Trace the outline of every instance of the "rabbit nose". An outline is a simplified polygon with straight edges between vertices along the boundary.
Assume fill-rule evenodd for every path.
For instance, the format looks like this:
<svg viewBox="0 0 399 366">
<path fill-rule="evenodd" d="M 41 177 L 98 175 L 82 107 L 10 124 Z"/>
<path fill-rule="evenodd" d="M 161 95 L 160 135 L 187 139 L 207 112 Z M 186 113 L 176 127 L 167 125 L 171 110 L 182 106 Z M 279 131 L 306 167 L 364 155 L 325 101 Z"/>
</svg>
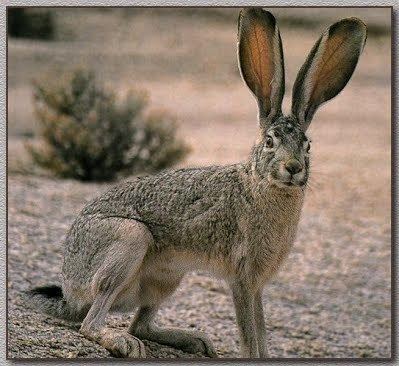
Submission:
<svg viewBox="0 0 399 366">
<path fill-rule="evenodd" d="M 300 172 L 303 169 L 302 166 L 299 161 L 292 159 L 285 163 L 285 169 L 292 175 L 293 175 Z"/>
</svg>

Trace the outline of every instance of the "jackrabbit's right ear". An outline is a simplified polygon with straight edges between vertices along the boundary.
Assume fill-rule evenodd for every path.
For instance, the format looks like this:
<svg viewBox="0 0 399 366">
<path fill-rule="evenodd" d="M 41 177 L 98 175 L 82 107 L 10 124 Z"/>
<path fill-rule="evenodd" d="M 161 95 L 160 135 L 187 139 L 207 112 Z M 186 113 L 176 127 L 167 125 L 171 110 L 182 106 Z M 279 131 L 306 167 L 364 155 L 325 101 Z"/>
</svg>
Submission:
<svg viewBox="0 0 399 366">
<path fill-rule="evenodd" d="M 356 18 L 346 18 L 330 26 L 321 36 L 312 49 L 307 59 L 299 72 L 293 87 L 293 92 L 292 113 L 299 121 L 304 131 L 307 129 L 317 108 L 323 103 L 336 96 L 346 85 L 353 73 L 365 44 L 367 32 L 365 24 L 360 20 Z"/>
<path fill-rule="evenodd" d="M 284 93 L 285 82 L 284 77 L 284 63 L 282 45 L 280 36 L 276 21 L 272 14 L 260 8 L 249 8 L 241 11 L 239 16 L 238 25 L 238 59 L 240 71 L 243 79 L 256 98 L 258 103 L 259 113 L 259 123 L 262 128 L 266 128 L 272 123 L 275 118 L 281 114 L 281 105 Z"/>
</svg>

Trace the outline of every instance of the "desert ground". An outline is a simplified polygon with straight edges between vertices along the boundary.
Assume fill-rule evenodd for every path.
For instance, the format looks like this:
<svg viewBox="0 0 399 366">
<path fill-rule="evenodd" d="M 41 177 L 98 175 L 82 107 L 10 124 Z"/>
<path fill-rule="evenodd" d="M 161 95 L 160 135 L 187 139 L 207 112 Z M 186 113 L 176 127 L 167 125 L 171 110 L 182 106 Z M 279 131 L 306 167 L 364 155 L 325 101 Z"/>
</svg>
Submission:
<svg viewBox="0 0 399 366">
<path fill-rule="evenodd" d="M 53 177 L 38 170 L 31 162 L 24 146 L 27 141 L 39 141 L 32 101 L 31 80 L 47 77 L 59 77 L 60 73 L 81 66 L 90 66 L 105 84 L 123 94 L 131 87 L 149 91 L 151 108 L 168 110 L 180 121 L 178 133 L 191 147 L 192 151 L 179 166 L 199 166 L 237 162 L 246 159 L 257 134 L 255 101 L 240 79 L 236 63 L 236 9 L 180 10 L 169 9 L 155 10 L 120 9 L 112 11 L 73 9 L 57 9 L 56 13 L 59 32 L 57 41 L 9 39 L 8 52 L 8 356 L 14 358 L 86 357 L 95 358 L 111 357 L 107 351 L 78 333 L 79 325 L 52 318 L 35 311 L 22 295 L 23 291 L 38 285 L 59 282 L 63 239 L 76 214 L 93 198 L 109 188 L 113 183 L 86 183 Z M 286 71 L 286 93 L 284 108 L 289 111 L 291 90 L 296 74 L 320 32 L 330 23 L 342 17 L 359 16 L 369 25 L 370 31 L 366 46 L 354 75 L 344 91 L 318 111 L 309 130 L 312 141 L 312 173 L 296 241 L 291 253 L 278 274 L 264 289 L 270 357 L 387 358 L 391 357 L 391 88 L 390 9 L 274 9 L 275 16 L 282 19 L 280 29 L 284 47 Z M 227 285 L 200 271 L 187 276 L 178 290 L 160 312 L 157 321 L 160 325 L 203 330 L 216 345 L 219 357 L 239 357 L 238 336 L 231 297 Z M 175 349 L 144 341 L 150 358 L 199 357 Z M 125 328 L 134 314 L 115 314 L 108 317 L 108 327 Z"/>
</svg>

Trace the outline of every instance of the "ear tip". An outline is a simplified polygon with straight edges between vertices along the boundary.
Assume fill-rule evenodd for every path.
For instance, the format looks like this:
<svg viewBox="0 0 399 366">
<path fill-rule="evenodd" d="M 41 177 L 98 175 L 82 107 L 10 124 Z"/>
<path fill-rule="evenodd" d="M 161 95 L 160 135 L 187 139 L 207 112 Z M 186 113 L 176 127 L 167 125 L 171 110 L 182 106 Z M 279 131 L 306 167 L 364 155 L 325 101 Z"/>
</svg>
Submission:
<svg viewBox="0 0 399 366">
<path fill-rule="evenodd" d="M 270 23 L 274 25 L 275 25 L 276 21 L 276 20 L 272 13 L 266 10 L 265 10 L 261 7 L 251 7 L 247 8 L 242 8 L 239 14 L 239 18 L 246 17 L 252 19 L 260 19 L 258 18 L 265 20 Z"/>
<path fill-rule="evenodd" d="M 353 29 L 361 35 L 362 43 L 361 49 L 362 51 L 364 47 L 367 39 L 367 26 L 361 19 L 354 17 L 349 17 L 351 18 L 347 18 L 348 23 L 350 23 Z"/>
<path fill-rule="evenodd" d="M 351 18 L 346 18 L 347 22 L 357 26 L 361 29 L 365 31 L 365 32 L 367 31 L 367 27 L 365 22 L 359 18 L 355 17 L 349 17 Z"/>
<path fill-rule="evenodd" d="M 367 38 L 367 27 L 365 23 L 361 19 L 354 17 L 348 17 L 341 20 L 331 25 L 326 31 L 327 36 L 331 36 L 337 33 L 342 33 L 342 32 L 355 37 L 361 45 L 362 50 L 364 46 Z"/>
<path fill-rule="evenodd" d="M 356 17 L 350 17 L 342 19 L 341 20 L 332 26 L 336 25 L 345 26 L 349 28 L 348 30 L 359 31 L 365 34 L 367 33 L 367 27 L 364 21 Z"/>
</svg>

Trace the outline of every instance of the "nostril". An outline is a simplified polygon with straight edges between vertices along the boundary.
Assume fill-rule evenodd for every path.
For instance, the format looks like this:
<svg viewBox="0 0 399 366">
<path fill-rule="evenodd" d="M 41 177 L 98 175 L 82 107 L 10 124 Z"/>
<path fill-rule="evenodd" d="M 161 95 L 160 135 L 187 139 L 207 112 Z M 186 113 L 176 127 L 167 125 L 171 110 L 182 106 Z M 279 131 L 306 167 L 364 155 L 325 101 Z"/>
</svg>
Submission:
<svg viewBox="0 0 399 366">
<path fill-rule="evenodd" d="M 303 169 L 301 164 L 296 160 L 289 160 L 285 165 L 286 170 L 292 175 L 299 173 Z"/>
</svg>

